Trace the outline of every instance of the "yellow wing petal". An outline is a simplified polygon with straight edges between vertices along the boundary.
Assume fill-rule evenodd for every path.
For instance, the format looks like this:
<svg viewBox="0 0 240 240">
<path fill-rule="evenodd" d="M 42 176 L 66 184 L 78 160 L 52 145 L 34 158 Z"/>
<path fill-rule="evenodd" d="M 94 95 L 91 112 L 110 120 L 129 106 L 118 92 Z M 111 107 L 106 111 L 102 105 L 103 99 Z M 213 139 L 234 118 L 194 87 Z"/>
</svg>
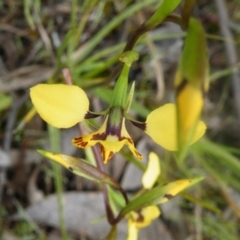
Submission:
<svg viewBox="0 0 240 240">
<path fill-rule="evenodd" d="M 157 143 L 165 148 L 169 150 L 173 150 L 173 151 L 177 149 L 176 130 L 176 106 L 173 104 L 167 104 L 163 106 L 158 108 L 150 113 L 147 118 L 146 125 L 146 133 Z"/>
<path fill-rule="evenodd" d="M 143 175 L 142 179 L 142 183 L 145 189 L 151 189 L 156 181 L 160 174 L 160 160 L 155 152 L 150 152 L 149 157 L 149 162 L 146 170 Z"/>
<path fill-rule="evenodd" d="M 179 193 L 187 188 L 188 188 L 195 184 L 204 179 L 203 177 L 196 177 L 198 178 L 190 179 L 185 179 L 179 180 L 172 182 L 171 182 L 168 184 L 173 186 L 166 192 L 164 196 L 158 203 L 159 204 L 164 203 L 168 201 L 172 198 L 176 196 Z"/>
<path fill-rule="evenodd" d="M 146 123 L 146 128 L 145 132 L 157 143 L 166 149 L 172 151 L 176 151 L 177 149 L 177 129 L 176 124 L 177 126 L 176 119 L 176 105 L 174 104 L 167 104 L 153 111 L 148 115 Z M 201 137 L 202 137 L 206 129 L 206 125 L 201 121 L 199 121 L 196 128 L 193 139 L 192 138 L 191 144 L 195 142 Z"/>
<path fill-rule="evenodd" d="M 82 121 L 89 108 L 89 101 L 84 91 L 80 88 L 76 86 L 72 86 L 61 84 L 40 84 L 35 86 L 30 89 L 30 96 L 33 103 L 37 111 L 44 120 L 51 125 L 58 128 L 66 128 L 70 127 L 74 125 L 78 122 Z"/>
</svg>

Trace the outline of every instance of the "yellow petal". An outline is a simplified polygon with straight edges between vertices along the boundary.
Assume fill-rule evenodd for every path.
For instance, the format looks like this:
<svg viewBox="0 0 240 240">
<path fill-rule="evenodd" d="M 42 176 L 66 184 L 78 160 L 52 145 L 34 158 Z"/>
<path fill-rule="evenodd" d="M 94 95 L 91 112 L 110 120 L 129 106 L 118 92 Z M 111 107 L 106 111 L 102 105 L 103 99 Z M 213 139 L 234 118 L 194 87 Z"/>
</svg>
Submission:
<svg viewBox="0 0 240 240">
<path fill-rule="evenodd" d="M 51 125 L 58 128 L 66 128 L 70 127 L 83 120 L 85 115 L 89 108 L 89 101 L 84 91 L 80 88 L 76 86 L 72 86 L 61 84 L 40 84 L 35 86 L 30 89 L 30 93 L 31 99 L 37 111 L 44 120 Z"/>
<path fill-rule="evenodd" d="M 177 149 L 177 139 L 176 106 L 175 104 L 167 104 L 153 111 L 148 115 L 146 123 L 146 128 L 145 132 L 157 143 L 166 149 L 172 151 L 176 151 Z M 201 136 L 202 137 L 206 129 L 206 127 L 204 123 L 200 121 L 199 120 L 194 135 L 194 136 L 190 143 L 191 144 L 198 140 Z"/>
<path fill-rule="evenodd" d="M 188 145 L 192 140 L 193 137 L 192 132 L 195 128 L 203 107 L 203 98 L 202 89 L 199 87 L 192 85 L 194 84 L 187 83 L 179 93 L 177 96 L 177 101 L 179 124 L 178 122 L 180 136 L 179 137 L 180 142 L 180 146 Z"/>
<path fill-rule="evenodd" d="M 123 146 L 126 145 L 128 146 L 130 150 L 134 155 L 136 157 L 140 160 L 142 159 L 142 155 L 135 149 L 133 141 L 129 138 L 128 139 L 124 139 L 120 141 L 116 139 L 114 139 L 111 135 L 111 138 L 108 137 L 105 141 L 99 141 L 102 147 L 101 149 L 101 153 L 103 157 L 104 161 L 104 163 L 108 163 L 106 162 L 111 158 L 112 158 L 115 153 L 120 151 Z"/>
<path fill-rule="evenodd" d="M 131 151 L 137 158 L 142 159 L 142 157 L 140 153 L 136 150 L 134 144 L 127 131 L 125 127 L 125 119 L 123 119 L 122 123 L 122 127 L 121 131 L 120 136 L 116 135 L 107 135 L 108 130 L 107 132 L 108 120 L 109 116 L 107 116 L 104 121 L 103 125 L 101 126 L 99 130 L 91 134 L 86 135 L 75 138 L 72 141 L 73 145 L 74 145 L 80 148 L 84 148 L 92 146 L 98 143 L 100 143 L 100 148 L 104 163 L 108 163 L 106 162 L 117 152 L 119 152 L 124 145 L 127 145 Z"/>
<path fill-rule="evenodd" d="M 203 177 L 197 177 L 199 178 L 189 179 L 185 179 L 179 180 L 169 183 L 172 187 L 166 192 L 163 198 L 158 203 L 158 204 L 166 202 L 179 193 L 185 189 L 197 183 L 203 179 Z"/>
<path fill-rule="evenodd" d="M 138 231 L 139 231 L 137 227 L 136 226 L 135 222 L 130 219 L 128 221 L 128 235 L 127 240 L 138 240 Z"/>
<path fill-rule="evenodd" d="M 158 108 L 150 113 L 147 118 L 146 125 L 146 133 L 157 143 L 165 148 L 169 150 L 175 150 L 177 149 L 176 130 L 176 106 L 173 104 L 167 104 L 163 106 Z"/>
<path fill-rule="evenodd" d="M 193 138 L 191 140 L 190 144 L 193 144 L 194 143 L 201 138 L 204 134 L 207 128 L 204 122 L 202 121 L 198 121 L 194 134 Z"/>
<path fill-rule="evenodd" d="M 147 168 L 143 175 L 142 179 L 142 183 L 145 189 L 151 189 L 159 176 L 160 176 L 160 160 L 155 152 L 150 152 L 149 156 L 149 160 Z"/>
<path fill-rule="evenodd" d="M 132 232 L 131 234 L 134 236 L 134 232 L 136 235 L 138 229 L 146 227 L 150 225 L 152 221 L 159 217 L 160 215 L 160 211 L 158 207 L 154 205 L 153 206 L 149 206 L 144 208 L 137 212 L 132 212 L 127 216 L 129 220 L 128 219 L 129 234 L 130 236 L 130 227 Z"/>
<path fill-rule="evenodd" d="M 147 207 L 146 207 L 141 210 L 141 214 L 143 218 L 143 221 L 137 221 L 137 227 L 140 228 L 146 227 L 151 224 L 152 221 L 159 217 L 160 213 L 160 211 L 158 207 L 156 206 L 149 206 Z"/>
</svg>

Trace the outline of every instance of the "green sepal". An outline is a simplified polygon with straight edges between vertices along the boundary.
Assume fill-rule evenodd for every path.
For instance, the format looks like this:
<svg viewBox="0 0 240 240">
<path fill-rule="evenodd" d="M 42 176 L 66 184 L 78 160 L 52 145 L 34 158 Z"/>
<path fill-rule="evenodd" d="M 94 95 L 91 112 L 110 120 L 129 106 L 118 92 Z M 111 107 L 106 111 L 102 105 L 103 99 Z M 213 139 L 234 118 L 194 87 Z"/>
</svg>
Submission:
<svg viewBox="0 0 240 240">
<path fill-rule="evenodd" d="M 120 55 L 119 60 L 124 63 L 124 65 L 121 73 L 116 83 L 114 88 L 111 102 L 110 106 L 116 106 L 124 108 L 126 104 L 127 93 L 128 85 L 128 77 L 130 69 L 131 66 L 133 62 L 137 60 L 139 55 L 138 54 L 136 51 L 127 51 Z"/>
<path fill-rule="evenodd" d="M 197 19 L 191 18 L 188 25 L 188 30 L 184 45 L 183 51 L 179 65 L 178 70 L 177 76 L 175 80 L 175 85 L 178 86 L 185 80 L 199 87 L 203 86 L 203 90 L 207 90 L 208 86 L 208 71 L 209 73 L 208 64 L 208 57 L 207 52 L 206 37 L 205 32 L 201 23 Z"/>
<path fill-rule="evenodd" d="M 123 116 L 123 109 L 122 107 L 118 107 L 114 106 L 115 107 L 111 107 L 108 114 L 109 118 L 109 122 L 108 125 L 109 123 L 109 128 L 112 128 L 113 127 L 121 129 L 121 127 Z"/>
<path fill-rule="evenodd" d="M 133 82 L 129 92 L 128 95 L 125 108 L 124 109 L 125 113 L 127 113 L 131 105 L 133 99 L 135 88 L 135 82 Z"/>
</svg>

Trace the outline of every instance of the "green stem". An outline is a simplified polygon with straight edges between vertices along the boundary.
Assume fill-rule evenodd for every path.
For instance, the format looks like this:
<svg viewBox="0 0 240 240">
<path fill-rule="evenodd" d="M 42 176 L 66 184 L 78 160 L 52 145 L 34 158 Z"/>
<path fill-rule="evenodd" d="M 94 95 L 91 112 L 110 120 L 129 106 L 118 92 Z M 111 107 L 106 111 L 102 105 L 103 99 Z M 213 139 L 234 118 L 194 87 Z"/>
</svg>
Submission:
<svg viewBox="0 0 240 240">
<path fill-rule="evenodd" d="M 133 5 L 126 9 L 120 14 L 118 15 L 112 20 L 107 24 L 106 24 L 104 28 L 99 31 L 85 46 L 83 50 L 82 49 L 81 54 L 79 54 L 75 60 L 76 60 L 76 64 L 83 60 L 94 48 L 95 47 L 99 44 L 105 36 L 115 28 L 123 21 L 131 16 L 138 11 L 147 6 L 155 2 L 157 0 L 150 0 L 146 1 L 141 1 L 138 3 Z"/>
<path fill-rule="evenodd" d="M 68 238 L 65 222 L 64 215 L 62 199 L 62 195 L 63 189 L 62 182 L 61 166 L 55 163 L 52 163 L 53 172 L 54 176 L 54 183 L 57 194 L 58 211 L 59 217 L 60 227 L 62 238 L 62 239 L 67 240 Z M 60 152 L 60 130 L 49 125 L 48 126 L 49 137 L 50 141 L 51 151 L 56 152 Z"/>
</svg>

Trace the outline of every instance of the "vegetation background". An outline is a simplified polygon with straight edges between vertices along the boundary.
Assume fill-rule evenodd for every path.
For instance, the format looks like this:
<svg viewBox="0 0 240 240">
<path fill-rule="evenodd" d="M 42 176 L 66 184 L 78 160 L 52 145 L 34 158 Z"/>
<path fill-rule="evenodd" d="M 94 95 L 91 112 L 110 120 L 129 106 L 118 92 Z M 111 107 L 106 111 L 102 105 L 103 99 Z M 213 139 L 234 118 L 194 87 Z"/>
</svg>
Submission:
<svg viewBox="0 0 240 240">
<path fill-rule="evenodd" d="M 60 1 L 54 0 L 0 0 L 0 231 L 0 239 L 8 240 L 17 239 L 63 239 L 62 233 L 67 231 L 68 239 L 97 239 L 106 235 L 110 228 L 106 221 L 102 196 L 99 185 L 74 175 L 44 159 L 37 153 L 36 149 L 56 149 L 65 154 L 84 157 L 88 154 L 71 146 L 71 139 L 79 134 L 76 128 L 58 131 L 52 131 L 36 114 L 32 118 L 27 115 L 33 106 L 29 98 L 29 87 L 42 82 L 56 83 L 64 81 L 61 71 L 65 66 L 70 68 L 74 84 L 79 85 L 87 91 L 91 100 L 91 108 L 97 111 L 104 110 L 110 100 L 114 80 L 109 77 L 114 71 L 120 54 L 131 32 L 153 13 L 160 1 L 152 0 L 100 0 L 71 0 Z M 145 157 L 143 162 L 135 161 L 125 148 L 106 165 L 106 172 L 119 182 L 131 194 L 140 189 L 142 172 L 150 150 L 155 152 L 161 157 L 162 177 L 168 180 L 198 176 L 205 176 L 205 180 L 161 207 L 161 217 L 148 228 L 141 231 L 140 239 L 199 240 L 211 239 L 236 240 L 240 238 L 240 148 L 240 89 L 239 62 L 240 0 L 214 0 L 216 1 L 200 0 L 195 3 L 193 15 L 202 22 L 207 33 L 210 67 L 210 91 L 206 94 L 203 118 L 208 127 L 205 137 L 192 146 L 189 154 L 181 168 L 176 162 L 173 154 L 163 150 L 135 128 L 129 129 L 138 149 Z M 136 81 L 136 92 L 130 113 L 140 120 L 144 119 L 150 111 L 165 103 L 174 101 L 173 81 L 185 34 L 177 25 L 164 23 L 141 38 L 135 49 L 140 54 L 140 58 L 133 66 L 130 79 Z M 56 191 L 63 191 L 65 222 L 59 223 Z M 118 239 L 125 239 L 127 227 L 124 220 L 118 230 Z M 181 7 L 175 11 L 180 12 Z"/>
</svg>

